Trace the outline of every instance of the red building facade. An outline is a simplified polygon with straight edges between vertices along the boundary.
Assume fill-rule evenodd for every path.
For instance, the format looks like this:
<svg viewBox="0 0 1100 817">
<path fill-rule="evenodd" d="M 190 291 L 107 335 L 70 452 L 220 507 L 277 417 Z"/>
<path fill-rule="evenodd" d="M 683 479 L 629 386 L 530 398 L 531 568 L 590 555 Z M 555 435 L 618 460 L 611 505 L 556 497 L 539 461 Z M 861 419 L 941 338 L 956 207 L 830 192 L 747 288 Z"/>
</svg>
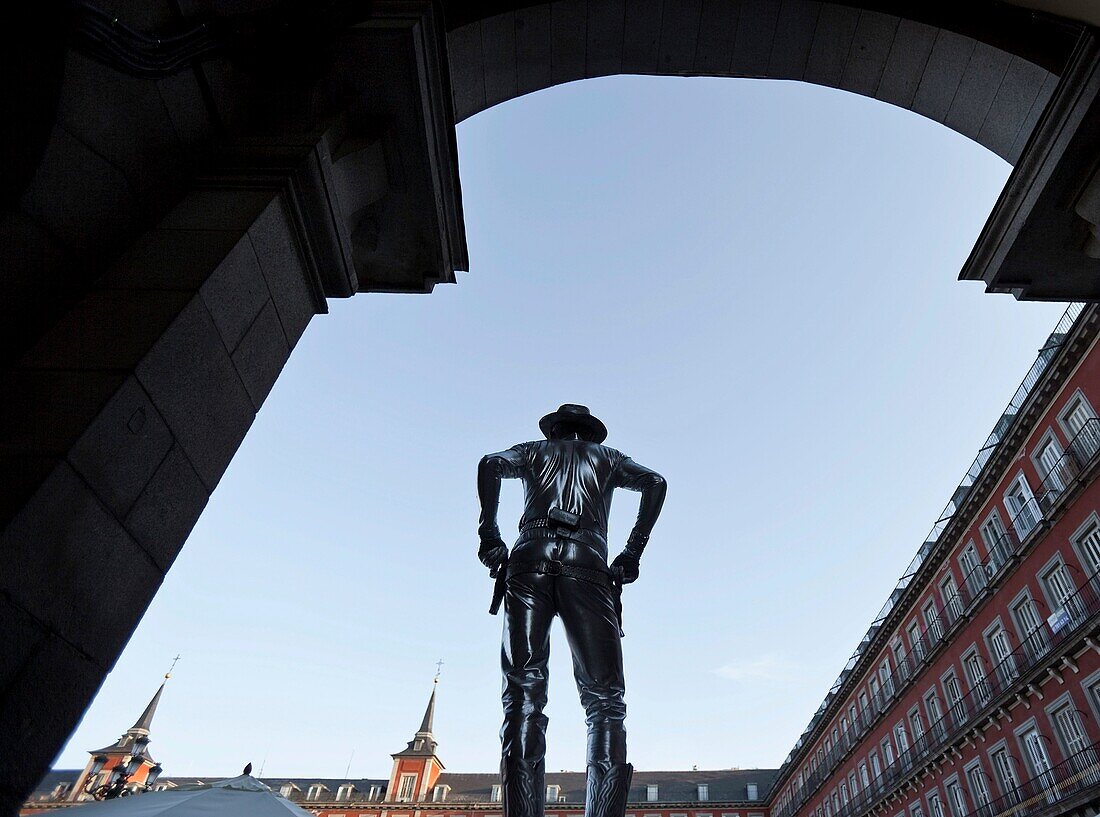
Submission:
<svg viewBox="0 0 1100 817">
<path fill-rule="evenodd" d="M 1100 490 L 1096 477 L 1100 454 L 1100 353 L 1096 349 L 1097 308 L 1070 308 L 904 577 L 781 770 L 771 801 L 773 817 L 985 817 L 995 815 L 1095 814 L 1100 781 Z"/>
</svg>

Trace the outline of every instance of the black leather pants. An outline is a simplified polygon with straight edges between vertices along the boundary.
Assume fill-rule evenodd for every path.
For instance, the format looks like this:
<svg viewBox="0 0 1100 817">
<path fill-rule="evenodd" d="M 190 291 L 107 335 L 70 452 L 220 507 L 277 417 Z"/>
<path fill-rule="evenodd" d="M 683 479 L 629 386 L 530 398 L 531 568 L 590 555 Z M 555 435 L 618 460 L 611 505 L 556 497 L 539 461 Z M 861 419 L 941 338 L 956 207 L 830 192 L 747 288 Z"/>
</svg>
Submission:
<svg viewBox="0 0 1100 817">
<path fill-rule="evenodd" d="M 588 724 L 588 764 L 607 766 L 626 762 L 624 679 L 619 624 L 612 590 L 582 579 L 556 575 L 524 573 L 509 577 L 504 602 L 504 625 L 502 656 L 504 722 L 501 731 L 503 761 L 539 766 L 545 754 L 545 734 L 547 719 L 543 712 L 547 699 L 550 628 L 555 615 L 562 620 L 573 657 L 574 675 Z M 548 558 L 592 569 L 606 570 L 606 548 L 550 536 L 521 539 L 510 556 L 515 561 Z"/>
</svg>

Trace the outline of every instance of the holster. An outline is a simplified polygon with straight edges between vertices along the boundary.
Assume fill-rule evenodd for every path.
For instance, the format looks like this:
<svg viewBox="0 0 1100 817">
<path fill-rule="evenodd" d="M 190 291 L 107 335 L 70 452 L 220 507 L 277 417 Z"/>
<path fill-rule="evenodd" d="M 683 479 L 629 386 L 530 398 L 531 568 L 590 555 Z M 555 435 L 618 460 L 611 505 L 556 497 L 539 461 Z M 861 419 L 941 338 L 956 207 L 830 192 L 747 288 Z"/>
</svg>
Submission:
<svg viewBox="0 0 1100 817">
<path fill-rule="evenodd" d="M 489 610 L 490 615 L 495 615 L 498 613 L 506 591 L 507 579 L 508 574 L 507 567 L 507 561 L 496 571 L 493 594 Z"/>
</svg>

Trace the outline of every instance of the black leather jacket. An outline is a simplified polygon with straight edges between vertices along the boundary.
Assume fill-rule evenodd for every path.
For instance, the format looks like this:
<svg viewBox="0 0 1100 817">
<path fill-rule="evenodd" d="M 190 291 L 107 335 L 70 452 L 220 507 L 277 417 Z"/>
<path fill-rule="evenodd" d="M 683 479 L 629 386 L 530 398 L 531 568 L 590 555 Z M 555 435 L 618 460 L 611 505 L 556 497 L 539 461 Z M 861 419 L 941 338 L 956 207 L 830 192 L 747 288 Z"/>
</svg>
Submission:
<svg viewBox="0 0 1100 817">
<path fill-rule="evenodd" d="M 479 464 L 478 490 L 481 507 L 479 533 L 482 541 L 500 538 L 497 515 L 501 477 L 523 479 L 525 491 L 525 506 L 519 527 L 538 519 L 544 519 L 553 506 L 580 516 L 580 527 L 606 538 L 608 517 L 614 488 L 622 488 L 642 492 L 638 516 L 631 537 L 639 552 L 646 542 L 663 504 L 666 487 L 663 476 L 637 463 L 619 451 L 603 445 L 578 439 L 553 439 L 522 443 L 502 452 L 486 455 Z"/>
</svg>

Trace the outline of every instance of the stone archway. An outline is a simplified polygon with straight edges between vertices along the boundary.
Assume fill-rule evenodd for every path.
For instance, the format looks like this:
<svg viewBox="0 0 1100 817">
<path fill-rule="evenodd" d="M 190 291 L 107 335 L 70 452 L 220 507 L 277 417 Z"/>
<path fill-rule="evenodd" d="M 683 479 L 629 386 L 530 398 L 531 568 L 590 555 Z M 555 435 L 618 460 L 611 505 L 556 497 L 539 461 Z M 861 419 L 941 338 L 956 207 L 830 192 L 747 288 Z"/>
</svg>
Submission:
<svg viewBox="0 0 1100 817">
<path fill-rule="evenodd" d="M 1094 160 L 1100 60 L 1091 28 L 1062 18 L 1035 18 L 998 2 L 971 4 L 940 19 L 903 2 L 820 3 L 801 0 L 565 0 L 553 3 L 482 2 L 331 4 L 252 3 L 244 18 L 214 2 L 186 15 L 175 1 L 112 0 L 111 13 L 148 32 L 191 30 L 200 13 L 224 36 L 224 53 L 200 51 L 177 64 L 137 37 L 129 61 L 118 61 L 93 38 L 73 44 L 45 76 L 26 141 L 43 140 L 17 153 L 1 219 L 0 274 L 7 285 L 0 358 L 6 362 L 0 452 L 0 628 L 7 639 L 0 667 L 0 811 L 13 811 L 46 769 L 134 630 L 305 326 L 330 298 L 365 292 L 425 291 L 467 266 L 453 126 L 477 111 L 552 84 L 617 73 L 771 77 L 817 82 L 902 105 L 954 128 L 1018 164 L 1019 189 L 1006 191 L 1003 235 L 1027 227 L 1020 202 L 1058 201 Z M 1060 204 L 1062 232 L 1086 229 Z M 1100 206 L 1078 216 L 1100 224 Z M 1094 287 L 1085 269 L 1071 284 Z"/>
<path fill-rule="evenodd" d="M 797 0 L 778 3 L 725 1 L 714 2 L 625 3 L 619 0 L 535 4 L 469 22 L 448 32 L 448 47 L 457 121 L 526 93 L 566 82 L 615 74 L 690 75 L 795 80 L 850 91 L 909 109 L 964 134 L 1014 164 L 1059 79 L 1050 55 L 1039 52 L 1032 43 L 994 44 L 951 28 L 859 5 Z"/>
</svg>

